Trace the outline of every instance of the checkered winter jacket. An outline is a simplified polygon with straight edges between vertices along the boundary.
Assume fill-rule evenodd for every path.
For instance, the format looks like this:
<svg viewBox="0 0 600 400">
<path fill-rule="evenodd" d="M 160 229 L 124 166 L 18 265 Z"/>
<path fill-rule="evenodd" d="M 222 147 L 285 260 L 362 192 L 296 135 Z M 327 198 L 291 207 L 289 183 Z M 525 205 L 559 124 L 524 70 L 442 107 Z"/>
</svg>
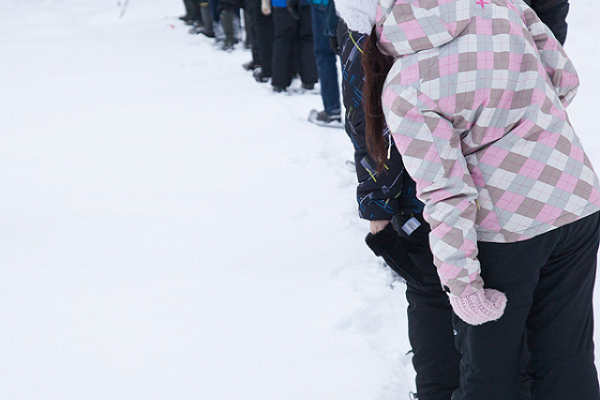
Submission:
<svg viewBox="0 0 600 400">
<path fill-rule="evenodd" d="M 554 37 L 531 9 L 520 0 L 380 0 L 376 16 L 380 50 L 396 58 L 384 86 L 383 105 L 386 119 L 408 171 L 416 182 L 418 197 L 425 202 L 424 216 L 432 228 L 430 243 L 442 283 L 454 296 L 466 296 L 483 288 L 476 241 L 503 242 L 522 241 L 575 221 L 600 210 L 600 195 L 598 179 L 564 110 L 574 96 L 579 82 L 575 69 Z"/>
</svg>

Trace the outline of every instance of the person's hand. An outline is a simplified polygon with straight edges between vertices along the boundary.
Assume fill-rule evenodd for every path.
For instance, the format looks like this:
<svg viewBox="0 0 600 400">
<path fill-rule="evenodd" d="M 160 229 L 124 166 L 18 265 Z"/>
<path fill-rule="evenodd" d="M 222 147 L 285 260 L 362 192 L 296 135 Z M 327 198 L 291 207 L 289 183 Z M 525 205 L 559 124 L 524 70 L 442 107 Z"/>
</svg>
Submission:
<svg viewBox="0 0 600 400">
<path fill-rule="evenodd" d="M 263 15 L 267 16 L 271 14 L 271 5 L 270 0 L 261 0 L 261 11 L 263 14 Z"/>
<path fill-rule="evenodd" d="M 494 289 L 483 289 L 470 295 L 459 297 L 449 294 L 449 299 L 454 313 L 465 322 L 471 325 L 479 325 L 499 319 L 503 315 L 507 301 L 506 295 L 503 293 Z"/>
<path fill-rule="evenodd" d="M 389 220 L 376 220 L 374 221 L 370 221 L 370 232 L 371 234 L 375 234 L 380 231 L 384 229 L 390 222 Z"/>
<path fill-rule="evenodd" d="M 300 1 L 298 0 L 286 0 L 287 9 L 295 20 L 299 20 L 300 18 Z"/>
</svg>

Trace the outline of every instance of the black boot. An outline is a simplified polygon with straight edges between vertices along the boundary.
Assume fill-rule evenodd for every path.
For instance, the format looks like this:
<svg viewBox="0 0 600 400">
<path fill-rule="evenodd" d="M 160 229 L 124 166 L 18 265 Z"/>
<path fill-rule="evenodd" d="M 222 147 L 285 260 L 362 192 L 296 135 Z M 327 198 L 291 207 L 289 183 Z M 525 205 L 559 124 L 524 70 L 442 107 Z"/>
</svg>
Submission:
<svg viewBox="0 0 600 400">
<path fill-rule="evenodd" d="M 214 38 L 215 36 L 213 26 L 213 22 L 210 9 L 208 3 L 201 3 L 200 11 L 203 23 L 203 27 L 199 32 L 210 38 Z"/>
<path fill-rule="evenodd" d="M 223 32 L 225 36 L 224 42 L 223 43 L 222 50 L 233 50 L 235 42 L 234 17 L 233 10 L 223 10 L 220 15 L 221 24 L 223 28 Z"/>
<path fill-rule="evenodd" d="M 186 14 L 178 18 L 181 20 L 187 23 L 189 21 L 193 21 L 193 8 L 192 1 L 190 0 L 183 0 L 186 12 Z"/>
<path fill-rule="evenodd" d="M 201 23 L 202 19 L 201 14 L 201 9 L 200 2 L 197 0 L 193 0 L 191 5 L 192 9 L 192 19 L 196 24 L 196 22 Z"/>
</svg>

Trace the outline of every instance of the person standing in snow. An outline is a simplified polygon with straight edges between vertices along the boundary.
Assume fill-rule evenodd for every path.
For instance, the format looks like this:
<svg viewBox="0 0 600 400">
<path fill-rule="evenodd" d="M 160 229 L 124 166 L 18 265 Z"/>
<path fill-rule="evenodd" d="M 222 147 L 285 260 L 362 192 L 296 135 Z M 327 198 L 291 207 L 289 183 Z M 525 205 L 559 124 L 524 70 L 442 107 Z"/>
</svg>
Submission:
<svg viewBox="0 0 600 400">
<path fill-rule="evenodd" d="M 336 55 L 330 46 L 329 41 L 327 22 L 327 8 L 330 0 L 310 0 L 311 7 L 312 27 L 314 42 L 314 50 L 321 92 L 322 101 L 324 108 L 322 111 L 312 110 L 309 116 L 309 121 L 321 126 L 342 128 L 341 115 L 340 89 L 339 87 L 337 67 L 336 63 L 337 59 Z"/>
<path fill-rule="evenodd" d="M 250 0 L 253 1 L 259 1 L 259 6 L 260 10 L 256 12 L 254 26 L 255 24 L 255 36 L 253 44 L 253 53 L 255 49 L 258 56 L 257 62 L 258 66 L 254 69 L 253 74 L 254 78 L 257 82 L 264 83 L 268 82 L 271 76 L 272 71 L 273 39 L 274 41 L 272 12 L 270 2 L 270 0 Z"/>
<path fill-rule="evenodd" d="M 366 51 L 366 66 L 376 68 L 366 72 L 372 97 L 367 96 L 370 120 L 368 134 L 375 160 L 385 160 L 388 145 L 380 132 L 384 122 L 376 118 L 382 109 L 397 147 L 412 178 L 417 182 L 417 195 L 425 204 L 424 217 L 431 227 L 430 244 L 440 279 L 452 305 L 458 346 L 462 354 L 460 386 L 451 399 L 511 400 L 519 398 L 518 371 L 525 334 L 531 355 L 529 366 L 534 400 L 571 398 L 600 399 L 597 374 L 594 363 L 592 301 L 599 237 L 600 190 L 597 177 L 564 111 L 573 98 L 578 84 L 576 72 L 557 40 L 531 9 L 519 0 L 439 0 L 345 1 L 346 20 L 366 34 L 377 23 Z M 395 60 L 387 73 L 385 55 Z M 384 68 L 377 72 L 378 59 Z"/>
<path fill-rule="evenodd" d="M 355 148 L 355 163 L 359 183 L 357 190 L 360 217 L 371 221 L 368 243 L 378 256 L 382 256 L 390 268 L 406 280 L 406 295 L 409 306 L 407 312 L 410 342 L 413 349 L 413 364 L 416 374 L 417 397 L 422 400 L 450 400 L 453 391 L 459 386 L 459 369 L 460 353 L 455 349 L 452 325 L 452 312 L 445 293 L 439 284 L 428 241 L 429 227 L 422 217 L 423 204 L 415 197 L 415 184 L 405 171 L 402 160 L 393 143 L 385 169 L 377 172 L 377 164 L 368 153 L 365 135 L 365 117 L 362 105 L 364 72 L 362 66 L 362 48 L 369 35 L 350 30 L 342 21 L 338 30 L 340 36 L 332 47 L 337 48 L 340 42 L 343 74 L 342 91 L 346 113 L 345 123 L 346 131 Z M 566 35 L 566 20 L 568 1 L 545 0 L 532 5 L 543 9 L 539 14 L 558 37 L 562 44 Z M 529 380 L 522 366 L 520 388 L 520 399 L 530 399 Z"/>
<path fill-rule="evenodd" d="M 240 10 L 243 4 L 243 0 L 218 0 L 219 16 L 224 35 L 223 42 L 221 49 L 225 51 L 229 51 L 234 50 L 234 45 L 238 43 L 238 40 L 236 36 L 236 28 L 240 26 L 239 18 Z"/>
<path fill-rule="evenodd" d="M 417 394 L 413 397 L 422 400 L 450 400 L 452 393 L 459 387 L 459 370 L 460 354 L 454 344 L 452 312 L 445 293 L 440 286 L 428 241 L 428 226 L 422 217 L 423 203 L 416 198 L 415 184 L 405 171 L 400 154 L 396 151 L 392 151 L 383 171 L 377 171 L 377 163 L 368 153 L 365 131 L 365 114 L 362 106 L 364 73 L 362 65 L 362 50 L 368 35 L 340 28 L 341 59 L 343 72 L 342 93 L 346 112 L 345 129 L 355 148 L 355 163 L 358 180 L 357 195 L 360 217 L 370 221 L 370 231 L 366 241 L 376 255 L 383 257 L 389 267 L 406 280 L 408 334 L 413 354 L 412 363 L 416 373 L 416 384 Z"/>
<path fill-rule="evenodd" d="M 314 55 L 310 5 L 307 0 L 271 0 L 274 32 L 271 78 L 271 84 L 274 92 L 284 92 L 290 86 L 293 76 L 293 62 L 298 61 L 299 72 L 303 88 L 308 90 L 313 89 L 315 84 L 319 80 Z"/>
</svg>

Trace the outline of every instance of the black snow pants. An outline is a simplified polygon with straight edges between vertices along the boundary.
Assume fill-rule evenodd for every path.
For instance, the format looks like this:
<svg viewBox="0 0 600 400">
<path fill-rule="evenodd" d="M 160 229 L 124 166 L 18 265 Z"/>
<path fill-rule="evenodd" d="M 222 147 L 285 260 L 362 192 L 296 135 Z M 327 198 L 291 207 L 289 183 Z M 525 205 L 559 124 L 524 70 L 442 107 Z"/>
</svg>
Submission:
<svg viewBox="0 0 600 400">
<path fill-rule="evenodd" d="M 274 40 L 272 64 L 272 79 L 271 84 L 276 87 L 287 88 L 291 84 L 293 72 L 293 64 L 296 59 L 299 63 L 299 71 L 302 82 L 306 84 L 314 84 L 318 81 L 318 77 L 314 51 L 311 17 L 311 10 L 310 6 L 300 6 L 299 20 L 295 20 L 287 8 L 277 7 L 272 7 L 272 12 L 274 28 Z M 296 48 L 298 53 L 294 54 Z"/>
<path fill-rule="evenodd" d="M 273 19 L 272 15 L 264 15 L 261 10 L 259 3 L 259 8 L 257 11 L 255 23 L 255 41 L 253 45 L 256 47 L 258 56 L 258 62 L 261 66 L 262 70 L 262 74 L 266 77 L 271 77 L 272 73 L 273 44 L 274 42 L 273 23 Z M 261 2 L 258 0 L 250 0 L 255 1 Z"/>
<path fill-rule="evenodd" d="M 523 352 L 524 337 L 530 350 L 530 358 L 527 369 L 531 380 L 532 399 L 537 400 L 558 400 L 571 399 L 600 400 L 599 385 L 594 360 L 592 295 L 595 281 L 599 234 L 600 214 L 596 213 L 583 219 L 525 241 L 510 243 L 478 242 L 482 276 L 485 286 L 505 292 L 508 300 L 504 315 L 498 320 L 478 326 L 468 325 L 455 316 L 454 325 L 457 332 L 457 345 L 462 354 L 460 387 L 451 400 L 515 400 L 519 399 L 518 370 Z"/>
<path fill-rule="evenodd" d="M 430 230 L 428 226 L 419 215 L 396 215 L 392 221 L 395 229 L 404 240 L 405 246 L 410 258 L 418 268 L 421 275 L 419 283 L 407 276 L 406 297 L 409 304 L 407 309 L 409 338 L 413 353 L 413 365 L 416 372 L 416 386 L 419 400 L 450 400 L 452 394 L 459 386 L 459 365 L 461 356 L 455 345 L 455 337 L 453 332 L 452 317 L 453 313 L 446 294 L 442 289 L 429 245 L 428 237 Z M 411 218 L 418 218 L 422 224 L 415 231 L 408 235 L 402 230 L 402 226 Z"/>
</svg>

